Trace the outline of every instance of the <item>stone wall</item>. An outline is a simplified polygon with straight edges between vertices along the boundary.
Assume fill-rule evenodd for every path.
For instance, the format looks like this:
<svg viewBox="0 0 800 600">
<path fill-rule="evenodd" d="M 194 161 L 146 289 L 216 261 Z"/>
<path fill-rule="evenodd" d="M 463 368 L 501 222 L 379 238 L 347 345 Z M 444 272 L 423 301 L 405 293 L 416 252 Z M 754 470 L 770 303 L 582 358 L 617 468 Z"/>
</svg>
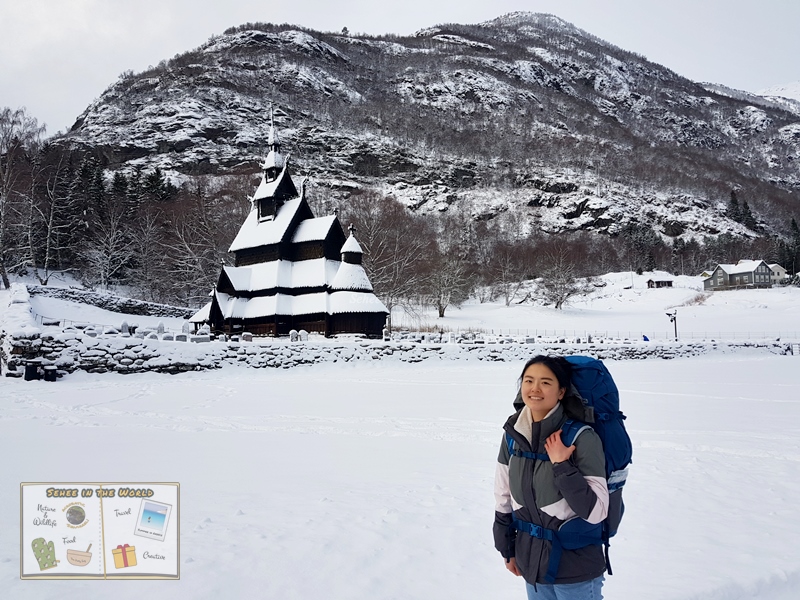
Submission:
<svg viewBox="0 0 800 600">
<path fill-rule="evenodd" d="M 189 341 L 138 338 L 127 336 L 94 337 L 81 333 L 42 333 L 21 337 L 5 334 L 3 342 L 2 367 L 4 374 L 21 376 L 28 361 L 35 358 L 41 366 L 55 365 L 61 375 L 80 370 L 95 373 L 117 372 L 121 373 L 156 372 L 173 373 L 220 368 L 227 365 L 238 365 L 255 368 L 289 368 L 297 366 L 324 363 L 393 360 L 410 363 L 445 361 L 522 361 L 536 354 L 584 354 L 607 360 L 667 359 L 696 356 L 712 353 L 749 352 L 777 354 L 790 353 L 789 345 L 777 342 L 695 343 L 650 343 L 644 342 L 613 344 L 499 344 L 477 345 L 363 341 L 339 342 L 327 340 L 299 342 L 283 340 L 267 340 L 251 342 L 212 342 L 194 343 L 191 339 L 206 340 L 201 336 L 187 336 Z"/>
<path fill-rule="evenodd" d="M 95 306 L 110 311 L 130 315 L 142 315 L 158 317 L 170 317 L 188 319 L 195 313 L 196 309 L 177 307 L 121 297 L 110 293 L 85 290 L 73 288 L 64 288 L 34 285 L 27 285 L 28 290 L 31 295 L 40 295 Z"/>
</svg>

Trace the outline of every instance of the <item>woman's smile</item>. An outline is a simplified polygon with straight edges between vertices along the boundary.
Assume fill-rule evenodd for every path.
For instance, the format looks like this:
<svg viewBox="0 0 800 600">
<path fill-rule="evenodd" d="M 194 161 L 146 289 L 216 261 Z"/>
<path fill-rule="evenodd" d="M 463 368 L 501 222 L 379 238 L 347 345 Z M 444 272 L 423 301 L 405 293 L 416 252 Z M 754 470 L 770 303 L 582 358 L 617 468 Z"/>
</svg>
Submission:
<svg viewBox="0 0 800 600">
<path fill-rule="evenodd" d="M 523 375 L 521 386 L 522 397 L 525 404 L 529 409 L 535 422 L 540 421 L 552 410 L 565 394 L 565 388 L 560 388 L 556 376 L 550 368 L 541 363 L 534 363 L 527 368 Z"/>
</svg>

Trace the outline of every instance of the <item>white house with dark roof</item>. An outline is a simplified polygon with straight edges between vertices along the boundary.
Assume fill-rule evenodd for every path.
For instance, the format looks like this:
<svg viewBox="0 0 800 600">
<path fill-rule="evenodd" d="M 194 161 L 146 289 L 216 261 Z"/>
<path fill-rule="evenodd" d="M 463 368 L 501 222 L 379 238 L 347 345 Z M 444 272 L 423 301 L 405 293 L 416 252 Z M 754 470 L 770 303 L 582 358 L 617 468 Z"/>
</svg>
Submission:
<svg viewBox="0 0 800 600">
<path fill-rule="evenodd" d="M 707 278 L 703 282 L 705 291 L 724 290 L 746 288 L 765 288 L 772 287 L 772 269 L 762 260 L 741 260 L 735 264 L 718 264 Z"/>
<path fill-rule="evenodd" d="M 196 323 L 208 323 L 214 331 L 233 333 L 247 331 L 259 335 L 288 335 L 292 329 L 333 335 L 340 333 L 361 333 L 371 337 L 380 337 L 389 311 L 376 296 L 362 264 L 362 250 L 351 227 L 350 237 L 346 238 L 336 215 L 315 218 L 302 193 L 298 193 L 289 173 L 289 161 L 282 156 L 278 138 L 272 125 L 269 134 L 269 153 L 261 166 L 264 171 L 262 180 L 251 201 L 251 210 L 228 250 L 234 254 L 235 266 L 223 266 L 209 303 L 190 319 Z"/>
</svg>

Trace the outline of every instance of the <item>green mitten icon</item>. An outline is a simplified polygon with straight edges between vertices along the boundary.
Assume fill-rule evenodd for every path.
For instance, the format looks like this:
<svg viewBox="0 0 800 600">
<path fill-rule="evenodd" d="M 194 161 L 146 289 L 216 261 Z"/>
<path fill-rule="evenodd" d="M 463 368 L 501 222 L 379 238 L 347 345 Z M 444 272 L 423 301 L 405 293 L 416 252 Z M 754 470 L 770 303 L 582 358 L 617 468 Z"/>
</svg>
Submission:
<svg viewBox="0 0 800 600">
<path fill-rule="evenodd" d="M 52 541 L 46 542 L 44 538 L 38 538 L 33 540 L 31 545 L 41 571 L 56 567 L 58 562 L 55 557 L 54 545 Z"/>
</svg>

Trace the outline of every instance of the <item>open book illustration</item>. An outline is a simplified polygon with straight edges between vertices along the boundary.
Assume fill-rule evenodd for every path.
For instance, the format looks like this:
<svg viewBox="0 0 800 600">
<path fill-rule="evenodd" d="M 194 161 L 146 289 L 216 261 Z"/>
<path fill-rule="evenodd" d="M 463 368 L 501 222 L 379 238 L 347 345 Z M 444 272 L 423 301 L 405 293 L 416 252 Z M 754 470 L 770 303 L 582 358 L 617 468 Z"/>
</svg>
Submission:
<svg viewBox="0 0 800 600">
<path fill-rule="evenodd" d="M 24 579 L 180 579 L 180 538 L 179 515 L 180 488 L 178 483 L 90 483 L 21 483 L 20 576 Z"/>
</svg>

